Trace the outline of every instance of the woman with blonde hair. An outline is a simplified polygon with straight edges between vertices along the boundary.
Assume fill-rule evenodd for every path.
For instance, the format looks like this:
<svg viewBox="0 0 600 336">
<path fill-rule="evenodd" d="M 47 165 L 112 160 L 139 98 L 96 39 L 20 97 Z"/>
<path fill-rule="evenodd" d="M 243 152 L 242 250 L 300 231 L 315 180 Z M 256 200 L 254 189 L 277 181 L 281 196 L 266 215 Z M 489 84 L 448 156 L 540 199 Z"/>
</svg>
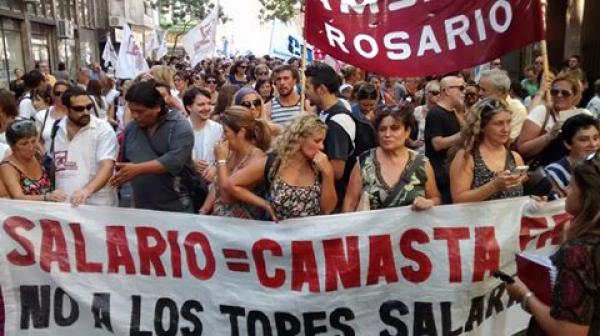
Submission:
<svg viewBox="0 0 600 336">
<path fill-rule="evenodd" d="M 556 269 L 556 280 L 552 287 L 552 305 L 546 305 L 518 279 L 512 284 L 506 285 L 510 297 L 519 302 L 524 310 L 533 316 L 526 335 L 564 335 L 577 336 L 600 335 L 600 276 L 600 212 L 600 160 L 596 152 L 580 162 L 573 168 L 573 173 L 564 209 L 574 217 L 567 231 L 566 239 L 555 254 L 550 257 Z"/>
<path fill-rule="evenodd" d="M 316 115 L 302 114 L 296 118 L 276 140 L 273 147 L 273 152 L 262 158 L 253 161 L 246 167 L 233 174 L 229 180 L 228 187 L 229 192 L 243 202 L 262 209 L 268 213 L 270 218 L 274 221 L 291 218 L 329 214 L 335 209 L 337 202 L 337 197 L 335 189 L 333 169 L 326 155 L 322 152 L 327 126 Z M 266 187 L 266 199 L 251 190 L 261 185 Z"/>
<path fill-rule="evenodd" d="M 471 110 L 471 116 L 467 126 L 462 129 L 460 147 L 451 163 L 450 172 L 450 180 L 453 203 L 475 202 L 523 196 L 523 188 L 522 184 L 526 178 L 525 172 L 519 173 L 514 168 L 524 165 L 520 154 L 509 150 L 511 114 L 506 103 L 502 100 L 488 98 L 476 103 Z"/>
<path fill-rule="evenodd" d="M 569 153 L 560 134 L 560 130 L 563 123 L 569 118 L 575 115 L 582 114 L 593 114 L 587 110 L 575 108 L 581 99 L 582 87 L 579 79 L 567 76 L 558 76 L 552 82 L 550 91 L 551 101 L 551 105 L 540 105 L 532 109 L 525 120 L 521 133 L 517 141 L 517 146 L 519 153 L 525 157 L 530 163 L 530 170 L 541 166 L 545 166 L 560 159 Z"/>
<path fill-rule="evenodd" d="M 255 118 L 249 109 L 239 106 L 233 106 L 226 109 L 221 116 L 221 122 L 223 126 L 223 140 L 215 144 L 214 152 L 217 174 L 216 180 L 211 185 L 208 197 L 199 212 L 203 214 L 211 214 L 221 216 L 252 219 L 250 218 L 259 218 L 261 210 L 248 204 L 238 202 L 227 187 L 229 176 L 241 170 L 255 159 L 263 158 L 271 142 L 270 133 L 265 122 Z"/>
</svg>

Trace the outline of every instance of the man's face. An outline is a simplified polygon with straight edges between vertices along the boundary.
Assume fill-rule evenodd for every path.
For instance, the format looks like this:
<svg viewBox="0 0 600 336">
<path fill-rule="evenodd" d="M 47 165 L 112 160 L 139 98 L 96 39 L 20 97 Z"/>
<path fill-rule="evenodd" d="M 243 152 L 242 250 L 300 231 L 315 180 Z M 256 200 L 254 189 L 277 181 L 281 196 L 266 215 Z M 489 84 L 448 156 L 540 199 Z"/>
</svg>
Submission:
<svg viewBox="0 0 600 336">
<path fill-rule="evenodd" d="M 502 97 L 500 92 L 496 89 L 489 79 L 490 78 L 481 78 L 478 85 L 479 87 L 479 94 L 482 99 L 485 98 L 493 98 L 502 99 L 506 97 Z"/>
<path fill-rule="evenodd" d="M 70 105 L 68 113 L 68 117 L 71 122 L 80 127 L 88 125 L 91 119 L 91 112 L 93 109 L 93 103 L 89 96 L 85 95 L 78 95 L 70 98 Z"/>
<path fill-rule="evenodd" d="M 203 120 L 209 119 L 211 111 L 210 99 L 203 95 L 199 94 L 195 98 L 193 104 L 187 107 L 189 109 L 190 113 L 198 117 Z"/>
<path fill-rule="evenodd" d="M 40 72 L 41 72 L 45 75 L 47 75 L 49 72 L 49 67 L 47 63 L 45 62 L 40 62 L 39 64 L 39 68 Z"/>
<path fill-rule="evenodd" d="M 293 77 L 292 72 L 285 70 L 277 73 L 275 81 L 278 91 L 281 96 L 289 96 L 293 91 L 296 85 L 296 81 Z"/>
<path fill-rule="evenodd" d="M 452 107 L 458 107 L 464 103 L 464 95 L 465 85 L 464 80 L 460 77 L 455 77 L 450 79 L 448 85 L 444 89 L 445 94 L 449 99 L 450 104 L 451 102 Z"/>
<path fill-rule="evenodd" d="M 306 82 L 306 94 L 310 101 L 312 105 L 316 105 L 319 106 L 321 102 L 321 101 L 320 97 L 318 93 L 319 89 L 314 86 L 311 77 L 307 77 Z"/>
<path fill-rule="evenodd" d="M 142 128 L 146 128 L 152 126 L 157 123 L 161 109 L 160 106 L 150 108 L 140 104 L 131 102 L 128 105 L 132 117 L 138 124 Z"/>
<path fill-rule="evenodd" d="M 569 68 L 574 69 L 575 69 L 579 66 L 579 62 L 576 57 L 571 57 L 568 62 L 568 64 Z"/>
</svg>

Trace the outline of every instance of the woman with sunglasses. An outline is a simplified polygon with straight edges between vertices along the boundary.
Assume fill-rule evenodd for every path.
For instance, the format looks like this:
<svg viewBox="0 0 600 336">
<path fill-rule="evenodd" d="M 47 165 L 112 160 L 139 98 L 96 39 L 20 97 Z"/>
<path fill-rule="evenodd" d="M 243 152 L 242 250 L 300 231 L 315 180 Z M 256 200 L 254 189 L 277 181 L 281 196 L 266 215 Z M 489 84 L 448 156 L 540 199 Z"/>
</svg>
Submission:
<svg viewBox="0 0 600 336">
<path fill-rule="evenodd" d="M 210 103 L 213 107 L 217 104 L 219 96 L 219 83 L 217 77 L 214 73 L 210 72 L 204 75 L 204 87 L 209 91 L 211 95 Z"/>
<path fill-rule="evenodd" d="M 12 199 L 61 202 L 66 199 L 66 195 L 60 190 L 51 191 L 52 183 L 47 173 L 41 165 L 36 157 L 38 141 L 38 137 L 37 128 L 34 122 L 30 120 L 18 120 L 11 123 L 6 130 L 6 139 L 11 148 L 12 154 L 0 163 L 0 176 L 9 195 Z"/>
<path fill-rule="evenodd" d="M 577 78 L 565 76 L 559 76 L 552 81 L 550 93 L 551 97 L 551 104 L 547 105 L 540 105 L 531 110 L 524 123 L 523 128 L 517 142 L 517 146 L 519 153 L 525 157 L 530 162 L 530 170 L 541 166 L 545 166 L 560 159 L 565 156 L 568 152 L 560 135 L 560 130 L 563 123 L 569 118 L 575 115 L 582 114 L 586 114 L 593 115 L 588 110 L 575 108 L 577 104 L 580 100 L 582 91 L 581 83 Z"/>
<path fill-rule="evenodd" d="M 502 100 L 488 98 L 480 101 L 471 108 L 471 117 L 461 133 L 460 148 L 451 163 L 450 170 L 450 184 L 453 203 L 477 202 L 516 197 L 523 196 L 523 188 L 522 184 L 526 178 L 525 174 L 517 173 L 515 167 L 524 165 L 520 154 L 509 150 L 511 114 L 506 103 Z"/>
<path fill-rule="evenodd" d="M 217 178 L 211 186 L 208 197 L 199 211 L 202 214 L 212 214 L 221 216 L 252 219 L 259 217 L 260 209 L 238 201 L 228 191 L 227 187 L 229 176 L 242 169 L 254 160 L 263 157 L 271 142 L 270 132 L 265 122 L 255 118 L 251 111 L 241 106 L 231 106 L 221 115 L 221 122 L 223 126 L 223 140 L 214 145 L 214 155 L 216 163 Z"/>
<path fill-rule="evenodd" d="M 265 121 L 269 127 L 272 136 L 280 134 L 283 130 L 283 126 L 274 123 L 270 121 L 270 116 L 266 114 L 264 103 L 259 93 L 253 89 L 249 87 L 243 87 L 235 94 L 234 99 L 234 105 L 242 106 L 249 109 L 252 113 L 255 118 Z"/>
<path fill-rule="evenodd" d="M 515 283 L 506 285 L 509 296 L 521 304 L 522 308 L 532 316 L 527 335 L 558 335 L 583 336 L 600 334 L 600 319 L 598 318 L 600 310 L 600 263 L 600 160 L 597 154 L 592 154 L 574 166 L 564 210 L 574 216 L 566 234 L 566 239 L 555 254 L 550 257 L 556 268 L 556 279 L 552 289 L 552 304 L 548 306 L 537 298 L 520 280 L 516 279 Z"/>
<path fill-rule="evenodd" d="M 398 107 L 389 107 L 383 106 L 378 108 L 374 122 L 379 144 L 376 148 L 366 151 L 360 155 L 352 171 L 343 205 L 343 211 L 348 212 L 379 209 L 404 206 L 410 206 L 417 211 L 426 210 L 441 203 L 441 197 L 436 185 L 435 175 L 432 166 L 424 156 L 408 148 L 406 143 L 411 133 L 411 129 L 415 123 L 413 115 L 413 110 L 410 104 L 403 104 Z"/>
<path fill-rule="evenodd" d="M 188 87 L 189 75 L 184 71 L 178 71 L 174 74 L 173 79 L 174 87 L 177 92 L 177 96 L 180 100 L 184 100 L 183 99 L 184 94 Z"/>
<path fill-rule="evenodd" d="M 425 123 L 427 115 L 430 109 L 437 105 L 440 98 L 440 83 L 436 80 L 432 80 L 426 84 L 425 89 L 425 105 L 417 106 L 414 111 L 414 115 L 418 130 L 417 140 L 413 142 L 415 148 L 419 153 L 424 154 L 425 152 Z"/>
<path fill-rule="evenodd" d="M 248 78 L 246 75 L 247 63 L 243 60 L 237 60 L 231 68 L 229 73 L 228 80 L 229 84 L 234 85 L 244 85 L 248 84 Z"/>
<path fill-rule="evenodd" d="M 52 106 L 47 109 L 38 112 L 35 117 L 37 127 L 40 131 L 40 138 L 47 152 L 50 149 L 52 128 L 56 120 L 58 120 L 67 115 L 68 110 L 62 103 L 61 98 L 63 93 L 72 86 L 69 83 L 59 80 L 54 85 L 52 90 L 54 99 Z"/>
</svg>

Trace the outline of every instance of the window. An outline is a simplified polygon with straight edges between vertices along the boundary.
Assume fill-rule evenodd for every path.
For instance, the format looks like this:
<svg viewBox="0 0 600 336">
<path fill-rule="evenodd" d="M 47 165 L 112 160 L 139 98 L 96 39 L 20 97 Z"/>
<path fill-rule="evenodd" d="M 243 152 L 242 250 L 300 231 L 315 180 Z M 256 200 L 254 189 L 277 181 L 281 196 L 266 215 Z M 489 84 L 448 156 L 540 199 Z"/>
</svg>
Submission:
<svg viewBox="0 0 600 336">
<path fill-rule="evenodd" d="M 0 86 L 8 86 L 10 80 L 14 79 L 14 69 L 19 68 L 24 69 L 24 60 L 21 39 L 21 35 L 18 22 L 10 19 L 0 19 Z"/>
</svg>

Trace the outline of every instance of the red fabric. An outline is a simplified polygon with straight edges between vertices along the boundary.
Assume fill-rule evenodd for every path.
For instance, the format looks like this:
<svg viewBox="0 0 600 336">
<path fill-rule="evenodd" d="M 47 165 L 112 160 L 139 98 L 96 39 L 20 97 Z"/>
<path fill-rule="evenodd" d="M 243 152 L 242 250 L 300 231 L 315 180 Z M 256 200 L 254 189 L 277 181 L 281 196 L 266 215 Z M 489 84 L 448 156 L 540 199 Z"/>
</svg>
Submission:
<svg viewBox="0 0 600 336">
<path fill-rule="evenodd" d="M 308 42 L 336 59 L 385 76 L 421 76 L 446 73 L 478 65 L 544 38 L 544 33 L 540 0 L 428 0 L 310 0 L 306 2 L 305 25 L 305 35 Z M 462 36 L 448 37 L 447 32 L 459 31 L 468 22 L 465 41 Z M 327 32 L 333 29 L 344 36 L 344 43 L 335 42 Z M 431 42 L 431 48 L 423 50 L 422 55 L 418 55 L 422 40 Z M 357 44 L 368 54 L 373 51 L 372 55 L 361 55 L 357 48 Z M 356 43 L 356 36 L 362 36 L 362 42 Z M 409 53 L 403 53 L 403 48 L 410 47 Z M 374 40 L 375 49 L 368 39 Z M 439 49 L 434 48 L 436 39 Z M 350 7 L 347 3 L 358 4 Z M 385 39 L 389 42 L 386 48 Z"/>
</svg>

